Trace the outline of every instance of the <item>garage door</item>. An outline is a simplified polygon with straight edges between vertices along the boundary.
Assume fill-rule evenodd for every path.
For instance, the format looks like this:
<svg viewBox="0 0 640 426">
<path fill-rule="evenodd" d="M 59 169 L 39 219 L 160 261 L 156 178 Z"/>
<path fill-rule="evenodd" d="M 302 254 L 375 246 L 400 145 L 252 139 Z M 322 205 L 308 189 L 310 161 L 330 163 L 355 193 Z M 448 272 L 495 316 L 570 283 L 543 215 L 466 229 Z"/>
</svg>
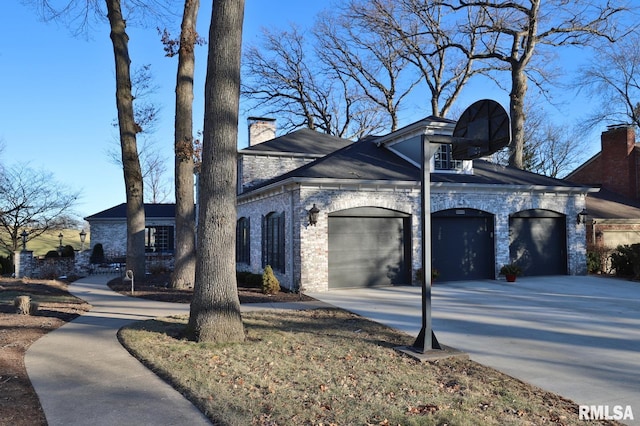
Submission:
<svg viewBox="0 0 640 426">
<path fill-rule="evenodd" d="M 341 211 L 329 215 L 329 288 L 349 288 L 386 286 L 411 283 L 410 264 L 410 216 L 399 212 L 378 208 L 356 208 Z"/>
<path fill-rule="evenodd" d="M 537 209 L 520 212 L 510 217 L 510 257 L 523 269 L 523 275 L 531 276 L 546 275 L 563 275 L 567 273 L 566 228 L 566 217 L 562 214 L 546 210 Z"/>
<path fill-rule="evenodd" d="M 473 209 L 453 209 L 433 213 L 431 217 L 432 229 L 432 266 L 439 271 L 438 281 L 450 281 L 488 279 L 495 279 L 494 219 L 492 214 Z"/>
</svg>

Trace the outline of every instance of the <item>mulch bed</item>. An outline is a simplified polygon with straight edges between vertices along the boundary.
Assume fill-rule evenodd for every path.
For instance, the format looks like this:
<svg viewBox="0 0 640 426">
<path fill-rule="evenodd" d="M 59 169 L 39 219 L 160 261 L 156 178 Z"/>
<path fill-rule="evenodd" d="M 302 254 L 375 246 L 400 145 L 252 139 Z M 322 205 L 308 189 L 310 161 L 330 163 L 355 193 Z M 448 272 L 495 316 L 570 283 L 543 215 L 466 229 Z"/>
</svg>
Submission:
<svg viewBox="0 0 640 426">
<path fill-rule="evenodd" d="M 125 282 L 120 277 L 109 282 L 108 285 L 111 289 L 121 294 L 141 298 L 166 302 L 181 303 L 190 303 L 192 298 L 193 290 L 188 290 L 168 288 L 171 276 L 167 273 L 150 275 L 144 284 L 137 284 L 134 282 L 134 292 L 132 296 L 131 291 L 131 285 L 129 281 Z M 267 295 L 262 293 L 261 288 L 249 287 L 241 283 L 238 286 L 238 294 L 241 304 L 260 303 L 295 302 L 304 301 L 313 301 L 314 299 L 301 293 L 296 293 L 281 291 L 273 295 Z"/>
</svg>

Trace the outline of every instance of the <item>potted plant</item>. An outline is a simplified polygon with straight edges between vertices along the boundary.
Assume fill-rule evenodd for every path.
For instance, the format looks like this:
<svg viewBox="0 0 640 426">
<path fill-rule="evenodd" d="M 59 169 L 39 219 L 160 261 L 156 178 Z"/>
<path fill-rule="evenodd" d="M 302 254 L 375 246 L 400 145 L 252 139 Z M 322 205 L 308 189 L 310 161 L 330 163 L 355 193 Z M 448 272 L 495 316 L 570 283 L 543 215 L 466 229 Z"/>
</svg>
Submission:
<svg viewBox="0 0 640 426">
<path fill-rule="evenodd" d="M 509 263 L 511 264 L 506 264 L 502 266 L 500 270 L 500 274 L 505 276 L 508 283 L 509 282 L 514 282 L 516 281 L 516 277 L 520 275 L 522 271 L 520 267 L 514 263 Z"/>
<path fill-rule="evenodd" d="M 424 276 L 422 267 L 416 271 L 415 276 L 416 276 L 416 280 L 422 283 Z M 436 268 L 432 268 L 432 272 L 431 275 L 432 279 L 432 283 L 438 278 L 440 274 L 438 270 Z"/>
</svg>

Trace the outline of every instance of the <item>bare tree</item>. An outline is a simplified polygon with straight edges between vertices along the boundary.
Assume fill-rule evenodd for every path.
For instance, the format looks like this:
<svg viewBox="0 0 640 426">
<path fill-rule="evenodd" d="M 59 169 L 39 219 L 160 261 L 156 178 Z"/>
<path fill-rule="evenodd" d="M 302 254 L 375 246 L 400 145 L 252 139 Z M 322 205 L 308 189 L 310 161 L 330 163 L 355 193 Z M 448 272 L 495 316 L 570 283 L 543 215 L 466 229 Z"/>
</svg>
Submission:
<svg viewBox="0 0 640 426">
<path fill-rule="evenodd" d="M 402 49 L 397 37 L 379 26 L 372 26 L 367 20 L 355 19 L 349 9 L 340 13 L 324 13 L 319 16 L 315 29 L 317 55 L 329 72 L 336 75 L 344 76 L 345 80 L 354 82 L 363 95 L 386 114 L 390 123 L 389 130 L 394 131 L 398 129 L 398 114 L 401 103 L 418 83 L 419 79 L 408 74 L 407 69 L 409 62 L 401 55 Z"/>
<path fill-rule="evenodd" d="M 139 130 L 136 140 L 143 180 L 144 194 L 144 201 L 148 203 L 158 203 L 165 202 L 169 197 L 171 187 L 165 178 L 167 170 L 166 160 L 158 149 L 154 136 L 160 115 L 160 109 L 155 103 L 152 98 L 158 89 L 154 82 L 151 66 L 147 64 L 133 70 L 131 77 L 134 115 L 135 124 Z M 119 134 L 115 141 L 116 146 L 113 150 L 109 149 L 107 154 L 115 165 L 122 167 L 121 144 Z M 114 128 L 119 129 L 117 117 L 113 123 Z"/>
<path fill-rule="evenodd" d="M 572 128 L 554 123 L 549 116 L 543 109 L 537 107 L 534 100 L 528 99 L 525 104 L 525 112 L 527 119 L 524 125 L 525 143 L 523 153 L 523 169 L 536 173 L 556 178 L 561 178 L 571 171 L 583 161 L 586 154 L 586 146 L 575 136 L 579 133 Z M 509 161 L 509 152 L 508 148 L 494 154 L 494 161 L 500 164 L 507 165 Z"/>
<path fill-rule="evenodd" d="M 143 148 L 140 155 L 141 161 L 141 168 L 143 175 L 144 188 L 145 192 L 144 199 L 146 203 L 151 203 L 155 204 L 168 202 L 171 196 L 170 183 L 165 177 L 167 170 L 167 165 L 166 160 L 157 149 L 151 149 L 143 143 Z"/>
<path fill-rule="evenodd" d="M 205 113 L 201 171 L 200 176 L 199 209 L 196 272 L 196 278 L 187 331 L 187 335 L 196 340 L 219 343 L 243 341 L 245 337 L 237 291 L 235 253 L 230 247 L 235 247 L 236 207 L 236 162 L 240 82 L 240 67 L 244 0 L 214 0 L 209 37 L 209 46 L 205 92 Z"/>
<path fill-rule="evenodd" d="M 137 281 L 144 281 L 145 273 L 145 218 L 143 193 L 143 178 L 138 153 L 136 135 L 140 129 L 135 120 L 134 114 L 128 43 L 129 38 L 126 32 L 126 23 L 121 10 L 120 0 L 106 0 L 107 12 L 111 30 L 110 36 L 112 41 L 114 53 L 116 77 L 116 102 L 117 108 L 126 197 L 127 225 L 127 244 L 126 265 L 127 269 L 133 271 Z"/>
<path fill-rule="evenodd" d="M 304 127 L 340 137 L 350 138 L 374 133 L 384 127 L 380 113 L 346 76 L 327 66 L 314 53 L 314 47 L 296 27 L 292 27 L 290 31 L 263 31 L 263 41 L 261 46 L 249 46 L 244 55 L 242 93 L 245 98 L 260 106 L 262 115 L 277 115 L 284 131 Z"/>
<path fill-rule="evenodd" d="M 609 124 L 629 123 L 640 128 L 640 33 L 635 31 L 614 43 L 601 43 L 594 49 L 590 64 L 581 70 L 576 86 L 586 91 L 592 99 L 598 100 L 595 109 L 589 112 L 585 120 L 588 128 L 592 129 L 604 123 Z"/>
<path fill-rule="evenodd" d="M 172 40 L 166 31 L 163 40 L 168 57 L 178 55 L 178 62 L 176 84 L 176 105 L 174 139 L 175 171 L 175 191 L 176 209 L 175 216 L 176 230 L 175 265 L 170 284 L 171 288 L 190 288 L 194 286 L 195 278 L 195 224 L 194 175 L 195 170 L 194 157 L 193 112 L 193 85 L 195 69 L 195 45 L 203 43 L 196 32 L 196 25 L 199 6 L 199 0 L 185 0 L 180 36 L 179 40 Z"/>
<path fill-rule="evenodd" d="M 73 207 L 79 196 L 79 192 L 73 191 L 55 180 L 52 174 L 43 170 L 35 170 L 24 164 L 20 164 L 6 168 L 0 176 L 0 230 L 0 246 L 12 252 L 17 251 L 20 246 L 22 231 L 28 232 L 27 242 L 52 229 L 62 229 L 71 225 L 75 225 L 75 221 L 71 219 Z"/>
<path fill-rule="evenodd" d="M 476 51 L 478 39 L 474 33 L 464 38 L 459 31 L 455 15 L 447 8 L 437 2 L 425 2 L 421 0 L 351 0 L 346 15 L 350 19 L 355 20 L 375 29 L 375 33 L 386 34 L 381 38 L 392 44 L 394 54 L 399 54 L 413 65 L 428 89 L 428 96 L 432 115 L 440 117 L 447 116 L 461 92 L 473 75 L 487 72 L 489 68 L 477 68 L 473 55 Z M 459 46 L 464 46 L 464 51 L 459 50 Z"/>
<path fill-rule="evenodd" d="M 478 59 L 496 61 L 496 69 L 500 69 L 500 64 L 508 69 L 510 76 L 510 111 L 512 131 L 509 165 L 523 169 L 523 161 L 525 113 L 525 100 L 530 80 L 541 86 L 545 81 L 545 63 L 535 63 L 534 58 L 538 55 L 551 51 L 543 48 L 566 46 L 587 46 L 597 38 L 615 39 L 619 32 L 613 20 L 629 10 L 626 6 L 615 4 L 610 1 L 588 0 L 498 0 L 459 0 L 439 3 L 450 7 L 454 10 L 464 11 L 467 17 L 474 17 L 461 27 L 461 31 L 471 37 L 477 38 L 483 50 L 473 53 L 465 45 L 455 44 L 469 56 Z M 552 61 L 546 61 L 547 65 Z"/>
</svg>

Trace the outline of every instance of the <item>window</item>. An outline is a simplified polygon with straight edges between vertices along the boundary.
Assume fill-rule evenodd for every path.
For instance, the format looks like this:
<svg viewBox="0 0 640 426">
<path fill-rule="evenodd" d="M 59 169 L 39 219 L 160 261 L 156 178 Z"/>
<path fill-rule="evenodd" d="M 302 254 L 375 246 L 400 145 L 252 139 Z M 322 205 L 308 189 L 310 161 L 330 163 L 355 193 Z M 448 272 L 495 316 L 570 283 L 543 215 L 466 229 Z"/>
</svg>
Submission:
<svg viewBox="0 0 640 426">
<path fill-rule="evenodd" d="M 145 252 L 158 253 L 173 252 L 174 248 L 174 226 L 150 226 L 145 228 Z"/>
<path fill-rule="evenodd" d="M 273 212 L 263 217 L 262 238 L 262 267 L 271 266 L 274 271 L 285 272 L 285 258 L 284 254 L 285 238 L 285 217 L 284 212 L 280 213 Z"/>
<path fill-rule="evenodd" d="M 246 217 L 242 217 L 237 221 L 236 232 L 236 262 L 240 262 L 250 264 L 250 219 Z"/>
<path fill-rule="evenodd" d="M 452 157 L 451 145 L 447 144 L 442 144 L 436 152 L 434 156 L 434 170 L 461 170 L 463 164 L 462 160 L 453 160 Z"/>
</svg>

